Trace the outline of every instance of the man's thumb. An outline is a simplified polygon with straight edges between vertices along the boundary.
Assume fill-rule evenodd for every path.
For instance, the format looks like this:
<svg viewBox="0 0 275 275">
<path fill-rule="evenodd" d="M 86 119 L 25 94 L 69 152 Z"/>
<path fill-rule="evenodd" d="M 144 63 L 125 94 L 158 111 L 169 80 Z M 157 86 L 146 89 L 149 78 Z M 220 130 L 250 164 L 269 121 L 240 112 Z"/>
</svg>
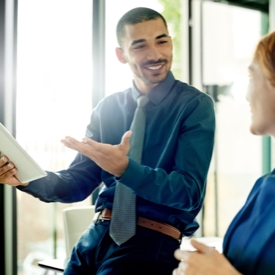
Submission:
<svg viewBox="0 0 275 275">
<path fill-rule="evenodd" d="M 121 142 L 121 146 L 126 147 L 130 146 L 130 138 L 132 134 L 132 131 L 130 130 L 126 132 L 125 132 L 123 136 L 122 137 Z"/>
</svg>

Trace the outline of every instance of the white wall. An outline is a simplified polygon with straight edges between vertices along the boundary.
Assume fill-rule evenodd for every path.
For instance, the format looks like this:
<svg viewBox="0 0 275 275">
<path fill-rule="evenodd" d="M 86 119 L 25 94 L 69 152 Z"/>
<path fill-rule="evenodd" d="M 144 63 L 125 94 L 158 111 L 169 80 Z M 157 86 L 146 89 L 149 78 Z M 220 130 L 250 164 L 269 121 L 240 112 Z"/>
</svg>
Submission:
<svg viewBox="0 0 275 275">
<path fill-rule="evenodd" d="M 275 0 L 269 0 L 269 15 L 270 31 L 271 31 L 275 30 Z"/>
</svg>

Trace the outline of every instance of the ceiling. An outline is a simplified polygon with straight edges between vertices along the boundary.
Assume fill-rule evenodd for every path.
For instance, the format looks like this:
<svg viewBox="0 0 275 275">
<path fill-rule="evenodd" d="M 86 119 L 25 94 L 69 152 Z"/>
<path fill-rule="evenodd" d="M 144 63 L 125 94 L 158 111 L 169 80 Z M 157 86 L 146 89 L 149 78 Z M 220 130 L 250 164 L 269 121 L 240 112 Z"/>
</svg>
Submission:
<svg viewBox="0 0 275 275">
<path fill-rule="evenodd" d="M 225 3 L 237 6 L 253 9 L 268 13 L 269 5 L 269 0 L 214 0 L 214 2 L 218 2 Z"/>
</svg>

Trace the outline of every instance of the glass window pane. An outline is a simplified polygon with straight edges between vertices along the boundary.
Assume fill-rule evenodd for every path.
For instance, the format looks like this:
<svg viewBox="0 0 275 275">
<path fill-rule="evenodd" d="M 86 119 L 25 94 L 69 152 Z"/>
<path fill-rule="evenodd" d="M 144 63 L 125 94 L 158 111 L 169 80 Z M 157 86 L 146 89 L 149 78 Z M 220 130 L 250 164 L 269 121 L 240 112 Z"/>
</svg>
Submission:
<svg viewBox="0 0 275 275">
<path fill-rule="evenodd" d="M 92 1 L 88 0 L 77 1 L 73 0 L 26 0 L 18 2 L 18 63 L 17 74 L 18 78 L 17 89 L 17 139 L 22 145 L 45 170 L 55 171 L 66 168 L 75 156 L 75 152 L 66 148 L 59 142 L 67 134 L 81 139 L 85 134 L 86 125 L 88 124 L 91 111 L 92 101 L 91 97 L 92 83 Z M 65 257 L 65 250 L 63 236 L 62 209 L 71 205 L 63 204 L 48 204 L 40 201 L 18 190 L 17 194 L 18 216 L 18 274 L 41 274 L 41 268 L 37 267 L 37 260 L 48 257 Z M 78 204 L 92 204 L 90 198 Z"/>
<path fill-rule="evenodd" d="M 254 49 L 261 35 L 261 13 L 257 11 L 208 1 L 204 1 L 203 6 L 203 83 L 209 90 L 213 89 L 218 93 L 216 105 L 216 114 L 217 122 L 215 151 L 210 171 L 205 206 L 204 230 L 206 235 L 218 235 L 222 237 L 232 219 L 244 203 L 255 181 L 261 174 L 261 137 L 254 136 L 249 132 L 250 120 L 250 110 L 245 98 L 248 81 L 248 67 L 252 57 Z M 216 216 L 218 219 L 216 224 Z"/>
</svg>

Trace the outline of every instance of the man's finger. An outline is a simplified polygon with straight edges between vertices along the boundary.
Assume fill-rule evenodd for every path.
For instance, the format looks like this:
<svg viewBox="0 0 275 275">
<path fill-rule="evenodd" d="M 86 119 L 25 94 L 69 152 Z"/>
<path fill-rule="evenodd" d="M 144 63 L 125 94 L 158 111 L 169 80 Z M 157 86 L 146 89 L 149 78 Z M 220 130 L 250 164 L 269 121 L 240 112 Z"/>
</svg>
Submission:
<svg viewBox="0 0 275 275">
<path fill-rule="evenodd" d="M 86 146 L 84 143 L 80 142 L 77 140 L 71 137 L 67 136 L 65 138 L 60 141 L 65 145 L 65 146 L 69 148 L 80 152 L 80 150 L 84 149 L 84 146 Z"/>
<path fill-rule="evenodd" d="M 64 144 L 78 144 L 76 143 L 80 142 L 75 139 L 69 136 L 66 136 L 65 138 L 60 141 Z"/>
<path fill-rule="evenodd" d="M 83 143 L 90 146 L 96 146 L 97 142 L 89 138 L 86 138 L 86 137 L 82 139 L 82 143 Z"/>
</svg>

